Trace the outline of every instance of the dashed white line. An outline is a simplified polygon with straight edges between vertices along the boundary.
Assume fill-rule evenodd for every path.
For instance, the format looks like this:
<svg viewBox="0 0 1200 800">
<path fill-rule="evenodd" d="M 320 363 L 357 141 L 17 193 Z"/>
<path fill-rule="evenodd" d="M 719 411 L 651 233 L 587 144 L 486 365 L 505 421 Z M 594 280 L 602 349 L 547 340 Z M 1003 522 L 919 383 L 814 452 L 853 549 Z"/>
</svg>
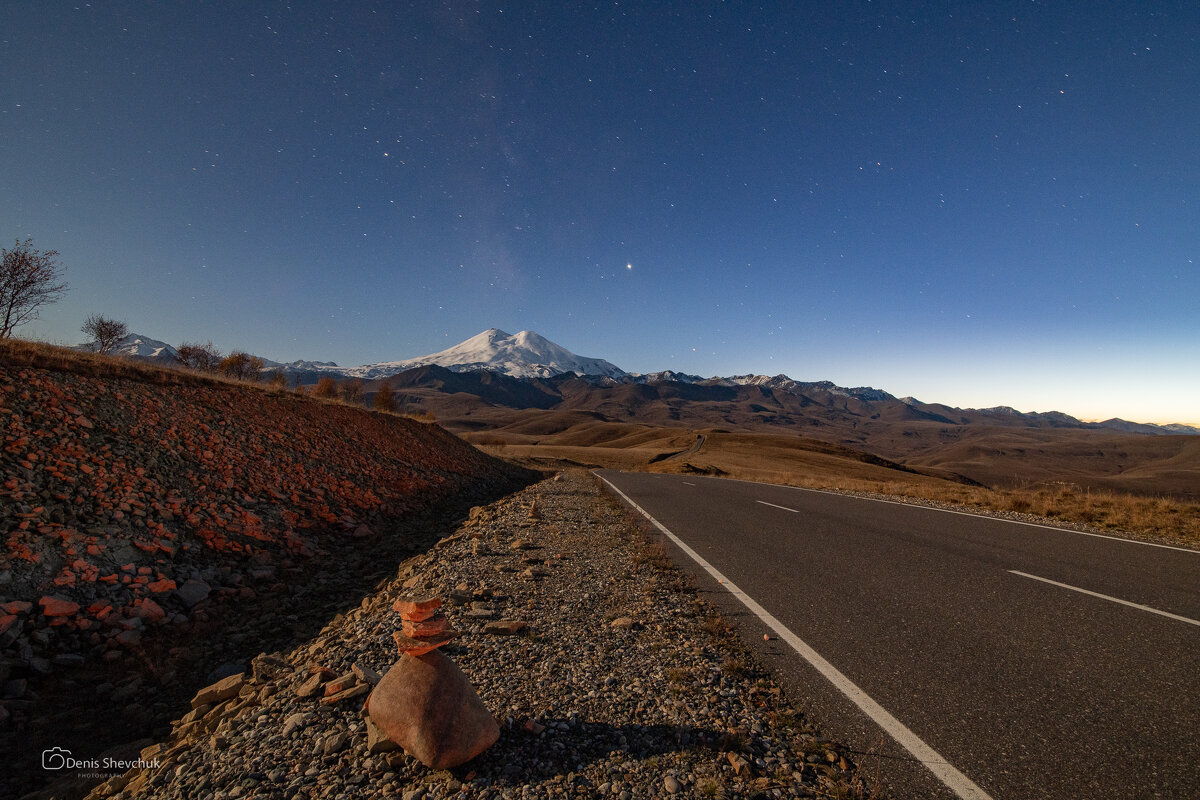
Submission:
<svg viewBox="0 0 1200 800">
<path fill-rule="evenodd" d="M 603 476 L 598 476 L 620 497 L 643 516 L 744 605 L 854 703 L 898 743 L 907 750 L 962 800 L 993 800 L 987 793 L 949 763 L 915 734 L 753 599 L 722 574 L 679 538 Z"/>
<path fill-rule="evenodd" d="M 789 508 L 784 506 L 778 505 L 764 501 L 758 500 L 756 502 L 760 504 L 787 511 L 793 513 L 799 513 L 798 509 Z"/>
<path fill-rule="evenodd" d="M 1200 621 L 1111 596 L 1063 583 L 1046 578 L 1014 570 L 1007 570 L 1012 574 L 1042 582 L 1084 594 L 1166 617 L 1194 625 L 1200 626 Z"/>
<path fill-rule="evenodd" d="M 901 506 L 905 508 L 932 511 L 1043 529 L 1061 533 L 1099 538 L 1119 543 L 1151 547 L 1187 553 L 1200 556 L 1200 549 L 1170 545 L 1091 532 L 1006 518 L 992 515 L 931 506 L 918 503 L 862 496 L 843 492 L 752 481 L 742 479 L 710 477 L 706 480 L 721 480 L 814 493 Z"/>
<path fill-rule="evenodd" d="M 686 481 L 682 481 L 683 484 L 686 485 L 694 487 L 697 485 Z"/>
</svg>

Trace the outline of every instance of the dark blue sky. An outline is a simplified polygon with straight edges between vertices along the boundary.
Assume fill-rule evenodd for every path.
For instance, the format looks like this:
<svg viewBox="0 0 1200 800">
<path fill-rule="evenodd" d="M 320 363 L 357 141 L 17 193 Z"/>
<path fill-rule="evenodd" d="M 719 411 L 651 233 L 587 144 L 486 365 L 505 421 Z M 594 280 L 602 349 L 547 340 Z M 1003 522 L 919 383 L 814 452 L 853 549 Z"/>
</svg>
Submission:
<svg viewBox="0 0 1200 800">
<path fill-rule="evenodd" d="M 1200 421 L 1200 48 L 1200 4 L 1192 3 L 483 3 L 13 3 L 0 6 L 0 237 L 60 250 L 73 291 L 19 334 L 72 343 L 89 312 L 123 318 L 133 330 L 174 343 L 200 339 L 282 360 L 305 358 L 356 364 L 425 354 L 492 327 L 535 330 L 570 349 L 638 372 L 668 368 L 707 375 L 758 372 L 876 387 L 928 401 L 1164 421 Z"/>
</svg>

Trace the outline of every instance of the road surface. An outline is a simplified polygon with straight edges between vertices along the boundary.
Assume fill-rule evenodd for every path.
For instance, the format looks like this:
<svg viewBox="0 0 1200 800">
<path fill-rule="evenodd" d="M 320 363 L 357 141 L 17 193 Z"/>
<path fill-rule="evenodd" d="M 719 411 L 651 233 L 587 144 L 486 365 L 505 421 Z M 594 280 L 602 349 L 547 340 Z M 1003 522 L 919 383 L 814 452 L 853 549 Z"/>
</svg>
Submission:
<svg viewBox="0 0 1200 800">
<path fill-rule="evenodd" d="M 961 798 L 1200 798 L 1200 551 L 1163 547 L 986 517 L 800 489 L 710 478 L 599 471 L 600 476 L 686 550 L 675 550 L 728 610 L 737 614 L 762 660 L 778 670 L 797 697 L 809 697 L 825 733 L 860 751 L 859 765 L 879 774 L 900 796 Z"/>
</svg>

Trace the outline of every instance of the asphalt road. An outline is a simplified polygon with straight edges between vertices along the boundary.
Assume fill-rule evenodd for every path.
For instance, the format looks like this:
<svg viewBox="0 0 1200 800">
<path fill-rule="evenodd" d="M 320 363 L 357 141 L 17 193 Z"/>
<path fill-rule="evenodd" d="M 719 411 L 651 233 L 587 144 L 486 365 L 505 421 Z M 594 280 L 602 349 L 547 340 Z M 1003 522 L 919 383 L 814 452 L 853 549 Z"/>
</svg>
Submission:
<svg viewBox="0 0 1200 800">
<path fill-rule="evenodd" d="M 717 601 L 739 618 L 759 657 L 778 671 L 795 696 L 810 697 L 809 710 L 830 738 L 840 739 L 860 751 L 859 763 L 903 797 L 1080 798 L 1200 798 L 1200 553 L 978 516 L 798 489 L 710 478 L 599 471 L 601 476 L 718 572 L 723 584 L 676 549 Z M 754 613 L 726 590 L 731 584 L 746 595 Z M 813 654 L 830 666 L 824 673 L 811 663 Z"/>
</svg>

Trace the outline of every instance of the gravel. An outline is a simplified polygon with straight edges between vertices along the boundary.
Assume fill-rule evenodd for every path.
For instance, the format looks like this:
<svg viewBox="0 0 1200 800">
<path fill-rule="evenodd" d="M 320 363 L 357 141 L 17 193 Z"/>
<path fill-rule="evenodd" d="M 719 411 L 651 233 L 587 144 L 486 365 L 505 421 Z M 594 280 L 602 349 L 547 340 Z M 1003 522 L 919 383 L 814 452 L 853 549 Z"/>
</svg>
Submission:
<svg viewBox="0 0 1200 800">
<path fill-rule="evenodd" d="M 824 740 L 742 648 L 737 637 L 637 524 L 584 473 L 571 471 L 488 506 L 473 509 L 471 519 L 428 552 L 403 562 L 394 578 L 363 599 L 360 608 L 334 618 L 317 637 L 292 651 L 258 656 L 237 695 L 215 706 L 203 705 L 175 723 L 172 738 L 141 750 L 147 766 L 107 780 L 90 797 L 227 799 L 236 798 L 457 798 L 608 797 L 612 798 L 853 796 L 865 790 L 843 748 Z M 401 624 L 391 605 L 399 595 L 434 592 L 446 598 L 445 611 L 462 635 L 442 649 L 464 672 L 501 725 L 501 740 L 475 760 L 452 770 L 433 771 L 377 739 L 362 712 L 364 693 L 334 703 L 296 693 L 315 674 L 372 682 L 398 659 L 391 635 Z"/>
</svg>

